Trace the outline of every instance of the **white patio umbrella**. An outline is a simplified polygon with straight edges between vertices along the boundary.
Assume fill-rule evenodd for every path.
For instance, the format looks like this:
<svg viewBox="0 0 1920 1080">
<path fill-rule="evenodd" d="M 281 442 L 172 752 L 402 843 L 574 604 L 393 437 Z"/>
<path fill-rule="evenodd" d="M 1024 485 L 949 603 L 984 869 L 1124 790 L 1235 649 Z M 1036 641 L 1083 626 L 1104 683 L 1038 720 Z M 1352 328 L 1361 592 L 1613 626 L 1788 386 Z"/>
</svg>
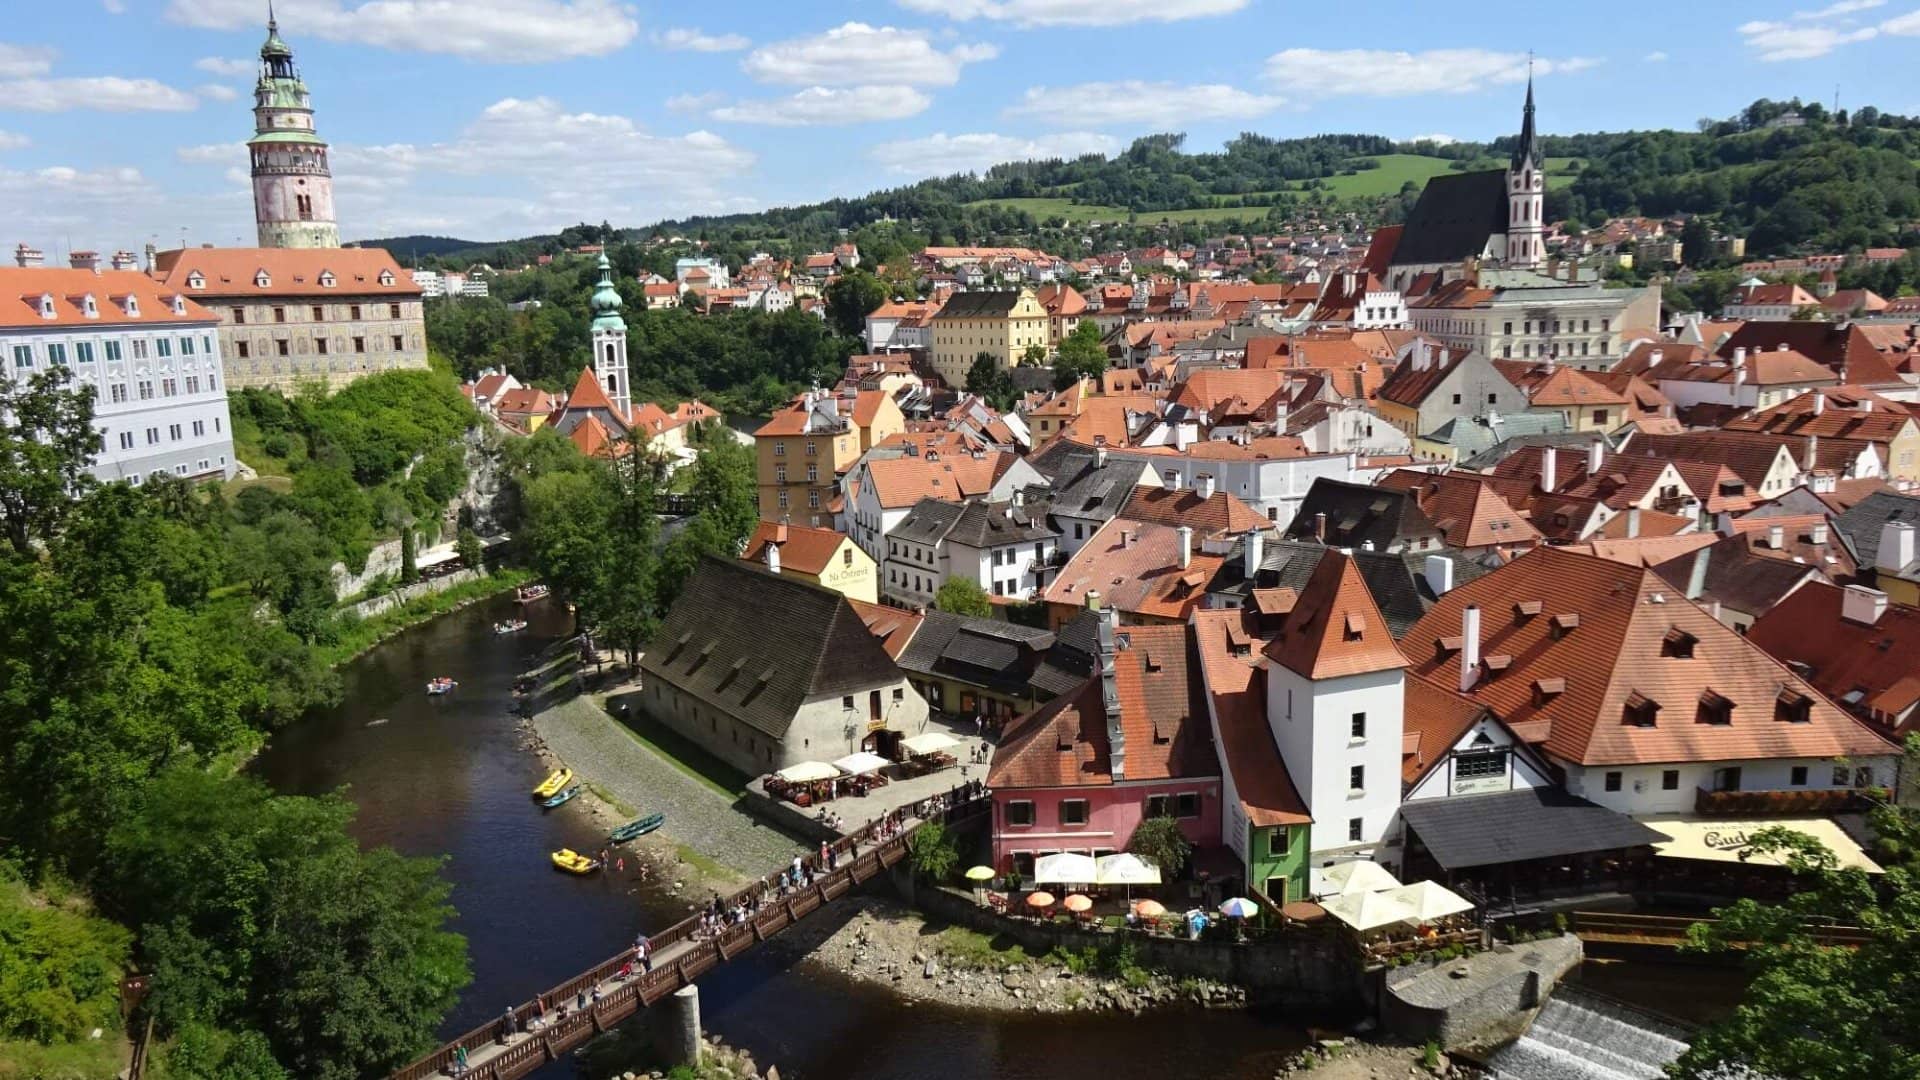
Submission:
<svg viewBox="0 0 1920 1080">
<path fill-rule="evenodd" d="M 833 766 L 822 762 L 812 761 L 803 761 L 780 770 L 777 774 L 780 778 L 791 783 L 803 783 L 830 779 L 840 774 Z"/>
<path fill-rule="evenodd" d="M 1379 891 L 1398 887 L 1401 883 L 1382 867 L 1370 861 L 1356 860 L 1312 871 L 1311 890 L 1316 897 L 1327 897 Z"/>
<path fill-rule="evenodd" d="M 1133 853 L 1123 852 L 1099 857 L 1095 861 L 1096 875 L 1092 883 L 1102 885 L 1120 884 L 1125 886 L 1159 884 L 1162 880 L 1159 868 L 1151 862 Z"/>
<path fill-rule="evenodd" d="M 1406 903 L 1413 912 L 1416 920 L 1426 922 L 1472 910 L 1474 906 L 1471 902 L 1432 881 L 1422 881 L 1377 893 L 1381 897 Z"/>
<path fill-rule="evenodd" d="M 858 751 L 835 760 L 832 765 L 850 775 L 857 775 L 879 771 L 891 763 L 887 759 L 869 751 Z"/>
<path fill-rule="evenodd" d="M 1326 901 L 1322 905 L 1329 914 L 1359 931 L 1366 932 L 1414 918 L 1413 909 L 1404 899 L 1395 899 L 1378 892 L 1360 892 L 1338 896 Z"/>
<path fill-rule="evenodd" d="M 1095 862 L 1091 856 L 1069 852 L 1043 856 L 1037 860 L 1032 880 L 1036 884 L 1094 883 L 1097 878 Z"/>
<path fill-rule="evenodd" d="M 959 745 L 958 740 L 944 732 L 932 731 L 902 739 L 902 745 L 911 753 L 917 755 L 930 754 Z"/>
</svg>

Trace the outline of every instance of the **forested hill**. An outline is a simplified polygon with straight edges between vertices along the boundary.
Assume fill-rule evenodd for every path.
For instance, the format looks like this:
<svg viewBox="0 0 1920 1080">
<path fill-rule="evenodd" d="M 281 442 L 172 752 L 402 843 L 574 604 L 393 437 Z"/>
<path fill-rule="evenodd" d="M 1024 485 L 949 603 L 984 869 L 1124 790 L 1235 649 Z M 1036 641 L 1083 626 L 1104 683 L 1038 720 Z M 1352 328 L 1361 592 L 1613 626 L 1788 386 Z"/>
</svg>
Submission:
<svg viewBox="0 0 1920 1080">
<path fill-rule="evenodd" d="M 817 250 L 848 233 L 871 259 L 928 244 L 1029 243 L 1068 256 L 1156 239 L 1196 240 L 1225 231 L 1281 231 L 1312 224 L 1388 224 L 1403 216 L 1427 178 L 1452 170 L 1499 167 L 1513 150 L 1511 137 L 1487 143 L 1403 143 L 1369 135 L 1328 135 L 1281 140 L 1248 132 L 1214 152 L 1186 153 L 1182 134 L 1140 137 L 1118 155 L 1014 163 L 844 199 L 752 213 L 668 221 L 638 229 L 581 224 L 556 235 L 451 250 L 427 237 L 373 242 L 456 266 L 479 258 L 506 265 L 575 244 L 674 235 L 706 240 L 731 262 L 758 249 L 791 256 Z M 1750 257 L 1808 248 L 1841 250 L 1914 241 L 1920 214 L 1920 119 L 1867 108 L 1833 114 L 1817 103 L 1761 101 L 1726 120 L 1702 120 L 1696 130 L 1549 135 L 1543 139 L 1549 174 L 1548 216 L 1590 227 L 1616 215 L 1702 214 L 1721 229 L 1748 236 Z"/>
</svg>

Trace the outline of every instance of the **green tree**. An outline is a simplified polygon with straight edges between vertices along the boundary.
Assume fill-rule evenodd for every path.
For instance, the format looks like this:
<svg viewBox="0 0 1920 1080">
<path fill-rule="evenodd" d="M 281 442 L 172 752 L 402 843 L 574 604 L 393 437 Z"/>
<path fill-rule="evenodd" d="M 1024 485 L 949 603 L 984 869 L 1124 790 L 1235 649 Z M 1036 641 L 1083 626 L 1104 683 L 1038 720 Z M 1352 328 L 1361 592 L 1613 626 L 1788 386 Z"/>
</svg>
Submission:
<svg viewBox="0 0 1920 1080">
<path fill-rule="evenodd" d="M 1127 845 L 1127 850 L 1141 856 L 1156 865 L 1165 879 L 1173 879 L 1181 873 L 1192 850 L 1191 844 L 1175 819 L 1163 814 L 1145 819 L 1136 828 Z"/>
<path fill-rule="evenodd" d="M 385 848 L 362 852 L 348 831 L 354 811 L 345 799 L 275 796 L 252 778 L 181 768 L 166 771 L 145 788 L 136 807 L 109 833 L 107 877 L 130 919 L 141 926 L 140 950 L 155 979 L 148 1003 L 164 1032 L 199 1025 L 258 1030 L 265 1035 L 280 1063 L 296 1075 L 341 1079 L 387 1070 L 433 1044 L 435 1027 L 470 979 L 463 938 L 444 928 L 452 912 L 434 860 L 405 859 Z"/>
<path fill-rule="evenodd" d="M 401 562 L 400 580 L 402 584 L 411 584 L 417 581 L 420 575 L 417 563 L 416 545 L 413 528 L 408 524 L 401 527 Z"/>
<path fill-rule="evenodd" d="M 1062 390 L 1070 387 L 1083 378 L 1099 378 L 1108 366 L 1108 356 L 1097 325 L 1091 320 L 1082 320 L 1061 342 L 1053 369 L 1055 389 Z"/>
<path fill-rule="evenodd" d="M 664 470 L 662 464 L 636 447 L 605 465 L 597 474 L 600 497 L 606 507 L 603 564 L 590 601 L 597 627 L 627 653 L 629 663 L 635 662 L 641 646 L 652 634 L 661 613 L 658 585 L 658 497 Z"/>
<path fill-rule="evenodd" d="M 867 316 L 888 300 L 888 286 L 866 270 L 857 268 L 838 277 L 824 289 L 824 298 L 829 322 L 838 333 L 848 337 L 859 337 L 864 331 Z"/>
<path fill-rule="evenodd" d="M 31 893 L 26 886 L 0 869 L 0 1039 L 21 1039 L 50 1044 L 84 1040 L 94 1028 L 119 1029 L 119 979 L 127 971 L 132 937 L 124 928 L 64 903 L 55 903 Z"/>
<path fill-rule="evenodd" d="M 456 553 L 464 567 L 474 570 L 483 570 L 483 546 L 479 537 L 472 528 L 462 527 L 457 534 L 455 547 Z"/>
<path fill-rule="evenodd" d="M 940 882 L 950 878 L 960 858 L 957 840 L 941 822 L 929 821 L 919 826 L 908 838 L 908 851 L 914 870 L 927 881 Z"/>
<path fill-rule="evenodd" d="M 75 497 L 92 484 L 88 463 L 102 449 L 102 439 L 91 423 L 93 415 L 93 387 L 84 384 L 68 388 L 70 373 L 65 366 L 54 366 L 27 379 L 0 377 L 0 523 L 17 554 L 30 555 L 34 541 L 47 541 L 59 527 Z"/>
<path fill-rule="evenodd" d="M 953 614 L 980 617 L 991 617 L 993 609 L 987 594 L 976 581 L 960 577 L 949 577 L 937 591 L 934 600 L 934 609 Z"/>
<path fill-rule="evenodd" d="M 966 380 L 965 388 L 968 393 L 980 396 L 997 409 L 1004 411 L 1012 408 L 1017 396 L 1011 376 L 1001 365 L 993 353 L 984 351 L 979 353 L 970 368 Z"/>
</svg>

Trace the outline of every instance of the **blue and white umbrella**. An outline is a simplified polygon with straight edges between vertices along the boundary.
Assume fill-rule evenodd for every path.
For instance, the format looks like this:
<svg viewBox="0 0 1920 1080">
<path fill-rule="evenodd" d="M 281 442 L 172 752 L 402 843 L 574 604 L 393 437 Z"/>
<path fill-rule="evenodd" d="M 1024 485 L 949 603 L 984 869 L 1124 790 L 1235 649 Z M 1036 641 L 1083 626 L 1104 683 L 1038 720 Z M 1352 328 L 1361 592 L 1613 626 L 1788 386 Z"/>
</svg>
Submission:
<svg viewBox="0 0 1920 1080">
<path fill-rule="evenodd" d="M 1259 909 L 1256 903 L 1247 898 L 1235 897 L 1225 901 L 1219 906 L 1219 910 L 1222 914 L 1230 917 L 1243 918 L 1251 917 L 1257 914 Z"/>
</svg>

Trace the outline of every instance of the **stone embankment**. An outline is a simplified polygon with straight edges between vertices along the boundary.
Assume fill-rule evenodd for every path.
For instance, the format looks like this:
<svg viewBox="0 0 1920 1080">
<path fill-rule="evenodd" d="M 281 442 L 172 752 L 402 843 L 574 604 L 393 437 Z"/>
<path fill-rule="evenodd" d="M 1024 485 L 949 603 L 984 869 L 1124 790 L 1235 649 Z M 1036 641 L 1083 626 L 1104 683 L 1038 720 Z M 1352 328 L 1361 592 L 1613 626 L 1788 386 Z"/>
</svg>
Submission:
<svg viewBox="0 0 1920 1080">
<path fill-rule="evenodd" d="M 1274 1075 L 1274 1080 L 1398 1080 L 1404 1078 L 1454 1077 L 1459 1079 L 1484 1075 L 1472 1067 L 1450 1060 L 1447 1055 L 1417 1047 L 1369 1042 L 1354 1038 L 1323 1038 L 1298 1054 Z"/>
<path fill-rule="evenodd" d="M 977 932 L 932 923 L 915 912 L 883 897 L 865 896 L 843 901 L 848 913 L 840 919 L 808 919 L 765 947 L 808 960 L 854 979 L 879 985 L 907 999 L 974 1009 L 1029 1012 L 1120 1011 L 1139 1013 L 1158 1008 L 1234 1008 L 1246 1003 L 1245 989 L 1201 979 L 1179 979 L 1134 968 L 1124 977 L 1101 972 L 1096 965 L 1068 961 L 1060 956 L 1035 957 L 1016 947 L 996 949 Z"/>
</svg>

